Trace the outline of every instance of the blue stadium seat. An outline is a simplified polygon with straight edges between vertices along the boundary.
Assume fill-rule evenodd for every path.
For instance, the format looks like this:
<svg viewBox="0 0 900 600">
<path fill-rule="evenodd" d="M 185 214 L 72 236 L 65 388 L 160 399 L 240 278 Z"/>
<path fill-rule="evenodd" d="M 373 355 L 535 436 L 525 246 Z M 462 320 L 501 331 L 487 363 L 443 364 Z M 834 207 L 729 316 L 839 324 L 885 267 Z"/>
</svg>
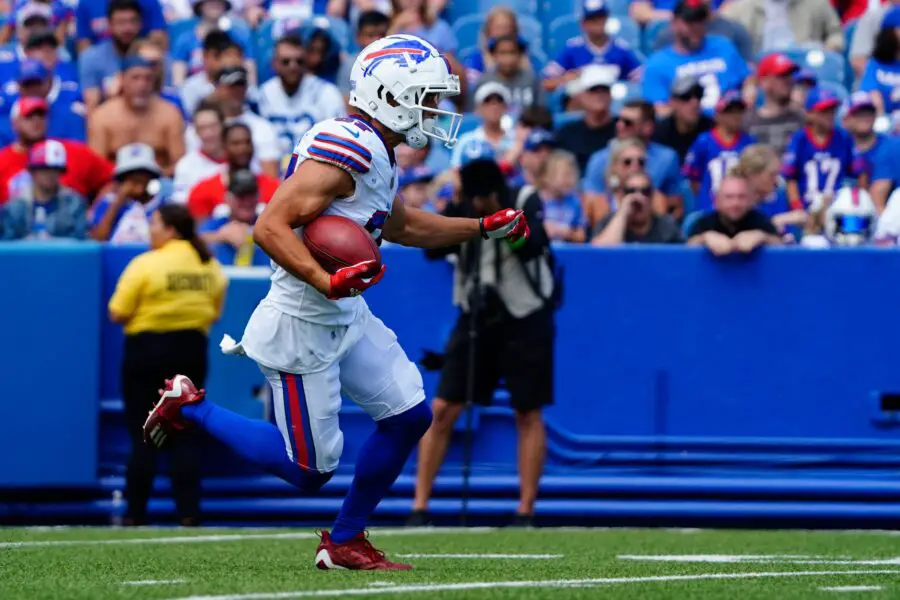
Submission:
<svg viewBox="0 0 900 600">
<path fill-rule="evenodd" d="M 541 9 L 541 17 L 544 22 L 549 22 L 559 17 L 576 15 L 580 20 L 581 8 L 581 2 L 578 0 L 544 0 Z M 607 6 L 611 16 L 618 17 L 627 17 L 629 14 L 629 5 L 632 0 L 607 0 Z"/>
<path fill-rule="evenodd" d="M 185 19 L 168 24 L 168 33 L 170 48 L 172 47 L 182 34 L 191 30 L 195 23 L 195 19 Z"/>
<path fill-rule="evenodd" d="M 840 83 L 825 80 L 821 80 L 818 86 L 833 92 L 840 100 L 842 104 L 848 101 L 849 95 L 848 89 Z"/>
<path fill-rule="evenodd" d="M 453 31 L 457 38 L 460 48 L 477 47 L 480 33 L 485 19 L 486 14 L 470 14 L 456 20 L 453 24 Z M 543 50 L 543 34 L 541 22 L 531 16 L 518 14 L 520 33 L 529 42 L 529 49 L 539 51 Z"/>
<path fill-rule="evenodd" d="M 615 36 L 628 43 L 635 52 L 641 53 L 641 30 L 639 25 L 628 16 L 616 17 L 611 16 L 607 19 L 606 32 L 611 36 Z"/>
<path fill-rule="evenodd" d="M 567 15 L 555 19 L 551 22 L 547 31 L 547 44 L 548 54 L 552 57 L 556 56 L 565 46 L 567 41 L 572 38 L 581 35 L 580 17 L 573 15 Z M 631 19 L 627 17 L 611 17 L 607 21 L 606 31 L 609 35 L 618 37 L 629 44 L 634 51 L 641 53 L 641 40 L 640 27 Z"/>
<path fill-rule="evenodd" d="M 653 53 L 653 50 L 656 40 L 664 28 L 668 25 L 669 21 L 652 21 L 648 23 L 643 31 L 640 48 L 645 55 L 648 56 Z"/>
<path fill-rule="evenodd" d="M 846 61 L 841 54 L 831 51 L 818 48 L 796 47 L 785 50 L 783 53 L 802 67 L 814 71 L 820 82 L 828 81 L 845 85 L 846 81 Z"/>
<path fill-rule="evenodd" d="M 478 0 L 477 5 L 479 12 L 486 12 L 495 6 L 502 5 L 511 8 L 521 16 L 530 16 L 533 18 L 538 16 L 540 7 L 538 0 L 505 0 L 502 2 L 496 2 L 496 0 Z"/>
<path fill-rule="evenodd" d="M 844 25 L 845 43 L 844 50 L 842 54 L 846 62 L 845 71 L 845 82 L 849 89 L 853 89 L 855 86 L 855 74 L 849 59 L 849 53 L 854 33 L 858 24 L 858 18 Z"/>
</svg>

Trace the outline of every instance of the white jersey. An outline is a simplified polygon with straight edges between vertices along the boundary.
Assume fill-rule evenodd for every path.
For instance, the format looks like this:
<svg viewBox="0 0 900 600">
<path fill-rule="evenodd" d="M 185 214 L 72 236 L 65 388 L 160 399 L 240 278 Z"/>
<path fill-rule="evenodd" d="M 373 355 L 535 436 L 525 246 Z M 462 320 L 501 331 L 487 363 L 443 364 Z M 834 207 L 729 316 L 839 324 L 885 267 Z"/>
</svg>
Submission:
<svg viewBox="0 0 900 600">
<path fill-rule="evenodd" d="M 314 75 L 305 75 L 301 81 L 299 88 L 292 96 L 286 93 L 279 77 L 274 77 L 260 87 L 258 97 L 258 107 L 260 115 L 269 121 L 275 129 L 278 136 L 279 149 L 283 155 L 289 154 L 296 146 L 304 134 L 315 124 L 330 119 L 345 115 L 343 97 L 336 86 Z"/>
<path fill-rule="evenodd" d="M 386 145 L 381 135 L 367 122 L 357 117 L 345 117 L 326 120 L 316 125 L 303 136 L 294 150 L 286 175 L 290 176 L 300 163 L 306 160 L 317 160 L 343 169 L 353 176 L 355 191 L 351 197 L 335 199 L 322 214 L 346 217 L 361 225 L 379 242 L 385 221 L 390 215 L 398 187 L 397 167 L 393 159 L 393 153 Z M 284 313 L 310 322 L 327 325 L 348 325 L 354 322 L 365 305 L 362 297 L 329 300 L 311 286 L 290 274 L 276 264 L 273 264 L 272 284 L 266 300 Z M 295 233 L 300 236 L 303 228 L 296 228 Z"/>
<path fill-rule="evenodd" d="M 883 245 L 900 245 L 900 189 L 893 191 L 887 202 L 885 209 L 878 219 L 875 230 L 874 239 L 876 243 Z"/>
</svg>

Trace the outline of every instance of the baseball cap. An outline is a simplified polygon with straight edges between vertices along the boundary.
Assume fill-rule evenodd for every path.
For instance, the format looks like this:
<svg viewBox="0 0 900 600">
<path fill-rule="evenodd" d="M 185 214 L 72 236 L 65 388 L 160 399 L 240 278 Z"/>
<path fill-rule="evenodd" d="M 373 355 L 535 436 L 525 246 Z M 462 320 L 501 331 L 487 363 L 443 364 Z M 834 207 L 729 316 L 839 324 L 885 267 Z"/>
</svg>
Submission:
<svg viewBox="0 0 900 600">
<path fill-rule="evenodd" d="M 229 181 L 228 190 L 232 195 L 241 197 L 258 194 L 259 188 L 257 179 L 253 172 L 248 169 L 240 169 L 230 175 Z"/>
<path fill-rule="evenodd" d="M 113 176 L 118 179 L 129 173 L 137 171 L 146 171 L 152 173 L 157 176 L 161 175 L 161 171 L 156 161 L 154 150 L 149 145 L 141 143 L 132 143 L 121 147 L 116 154 L 116 164 Z"/>
<path fill-rule="evenodd" d="M 583 67 L 579 77 L 574 83 L 572 90 L 573 94 L 584 92 L 597 87 L 603 87 L 610 88 L 618 81 L 618 67 L 612 65 L 602 64 L 593 64 Z"/>
<path fill-rule="evenodd" d="M 45 3 L 29 2 L 16 12 L 16 27 L 23 27 L 30 20 L 36 18 L 40 18 L 44 20 L 49 24 L 52 20 L 53 15 L 51 6 Z"/>
<path fill-rule="evenodd" d="M 480 105 L 489 97 L 493 95 L 500 96 L 507 105 L 511 102 L 511 96 L 507 87 L 500 83 L 495 81 L 491 81 L 485 83 L 478 87 L 474 95 L 474 101 L 476 105 Z"/>
<path fill-rule="evenodd" d="M 866 91 L 855 91 L 850 97 L 847 104 L 847 113 L 850 114 L 862 110 L 869 110 L 873 111 L 877 110 L 870 93 Z"/>
<path fill-rule="evenodd" d="M 435 174 L 427 165 L 421 164 L 410 168 L 402 170 L 399 176 L 399 186 L 402 187 L 413 184 L 430 182 L 434 178 Z"/>
<path fill-rule="evenodd" d="M 50 44 L 55 47 L 59 47 L 59 42 L 53 30 L 49 28 L 40 28 L 29 35 L 24 46 L 26 50 L 41 46 L 45 44 Z"/>
<path fill-rule="evenodd" d="M 534 151 L 544 146 L 548 146 L 552 148 L 556 146 L 556 138 L 551 132 L 541 128 L 535 128 L 530 132 L 525 141 L 524 146 L 524 150 L 529 151 Z"/>
<path fill-rule="evenodd" d="M 227 67 L 220 70 L 216 78 L 216 84 L 221 85 L 233 86 L 238 85 L 247 85 L 248 81 L 248 74 L 246 69 L 242 66 L 237 66 L 235 67 Z"/>
<path fill-rule="evenodd" d="M 881 24 L 881 29 L 887 29 L 900 28 L 900 7 L 895 6 L 884 14 Z"/>
<path fill-rule="evenodd" d="M 609 10 L 606 4 L 605 0 L 582 0 L 582 18 L 585 19 L 601 16 L 606 16 L 609 14 Z"/>
<path fill-rule="evenodd" d="M 816 87 L 809 91 L 806 99 L 805 108 L 808 111 L 821 111 L 835 108 L 842 103 L 836 94 L 830 90 L 820 87 Z"/>
<path fill-rule="evenodd" d="M 66 170 L 67 164 L 67 158 L 65 148 L 61 142 L 54 140 L 46 140 L 35 145 L 31 148 L 28 158 L 28 168 L 49 168 L 53 169 Z"/>
<path fill-rule="evenodd" d="M 816 74 L 812 70 L 808 69 L 802 69 L 802 68 L 795 72 L 794 77 L 795 83 L 801 84 L 805 84 L 813 86 L 817 85 L 818 80 Z"/>
<path fill-rule="evenodd" d="M 35 59 L 26 59 L 20 63 L 20 70 L 18 78 L 18 83 L 23 83 L 31 81 L 43 81 L 51 76 L 50 72 L 43 63 Z"/>
<path fill-rule="evenodd" d="M 764 57 L 760 62 L 757 68 L 757 77 L 780 76 L 792 75 L 799 70 L 799 66 L 791 60 L 785 54 L 776 53 Z"/>
<path fill-rule="evenodd" d="M 463 147 L 461 154 L 460 167 L 462 167 L 477 160 L 492 160 L 496 157 L 494 150 L 486 141 L 474 140 Z"/>
<path fill-rule="evenodd" d="M 704 88 L 697 77 L 689 75 L 682 75 L 675 79 L 671 87 L 671 96 L 682 98 L 692 95 L 697 95 L 701 98 L 704 92 Z"/>
<path fill-rule="evenodd" d="M 675 17 L 690 22 L 695 22 L 704 21 L 708 19 L 710 15 L 710 8 L 708 4 L 705 0 L 681 0 L 675 7 L 673 13 Z"/>
<path fill-rule="evenodd" d="M 721 96 L 716 105 L 716 111 L 719 112 L 723 111 L 733 106 L 739 106 L 746 109 L 746 104 L 739 91 L 734 90 L 727 91 Z"/>
<path fill-rule="evenodd" d="M 48 103 L 44 98 L 34 97 L 23 97 L 18 100 L 13 107 L 12 112 L 13 119 L 18 116 L 27 117 L 37 112 L 47 113 L 49 109 Z"/>
<path fill-rule="evenodd" d="M 120 68 L 120 72 L 125 72 L 133 68 L 140 68 L 140 67 L 153 69 L 156 65 L 154 63 L 140 56 L 135 55 L 126 57 L 121 61 Z"/>
</svg>

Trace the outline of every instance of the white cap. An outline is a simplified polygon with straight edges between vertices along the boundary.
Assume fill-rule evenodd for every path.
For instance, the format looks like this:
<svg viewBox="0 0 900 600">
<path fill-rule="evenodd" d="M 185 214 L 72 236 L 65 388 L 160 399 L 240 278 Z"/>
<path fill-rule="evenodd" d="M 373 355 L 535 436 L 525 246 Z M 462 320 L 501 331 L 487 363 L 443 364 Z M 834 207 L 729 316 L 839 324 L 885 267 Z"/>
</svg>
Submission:
<svg viewBox="0 0 900 600">
<path fill-rule="evenodd" d="M 579 78 L 575 81 L 571 89 L 572 94 L 584 92 L 592 88 L 600 86 L 611 88 L 618 80 L 619 68 L 614 65 L 598 64 L 585 66 L 581 71 Z"/>
<path fill-rule="evenodd" d="M 16 12 L 16 27 L 23 27 L 26 21 L 35 17 L 40 17 L 48 22 L 52 21 L 53 14 L 52 9 L 48 4 L 37 2 L 29 2 Z"/>
<path fill-rule="evenodd" d="M 491 81 L 485 83 L 478 87 L 474 95 L 474 101 L 476 105 L 481 105 L 490 95 L 499 95 L 507 105 L 512 101 L 510 92 L 506 86 L 496 81 Z"/>
<path fill-rule="evenodd" d="M 122 147 L 117 151 L 116 158 L 116 164 L 113 177 L 118 178 L 127 173 L 137 171 L 146 171 L 154 174 L 157 176 L 161 176 L 161 171 L 156 161 L 154 151 L 149 145 L 141 143 L 132 143 Z"/>
</svg>

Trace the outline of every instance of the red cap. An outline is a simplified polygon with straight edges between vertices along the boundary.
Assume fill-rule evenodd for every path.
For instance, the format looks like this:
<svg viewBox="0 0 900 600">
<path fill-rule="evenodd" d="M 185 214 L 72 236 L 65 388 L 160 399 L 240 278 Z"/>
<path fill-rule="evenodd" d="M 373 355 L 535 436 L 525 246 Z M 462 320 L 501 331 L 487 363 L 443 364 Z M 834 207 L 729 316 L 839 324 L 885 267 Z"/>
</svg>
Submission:
<svg viewBox="0 0 900 600">
<path fill-rule="evenodd" d="M 799 69 L 798 65 L 791 60 L 786 56 L 782 54 L 770 54 L 762 59 L 759 64 L 757 70 L 757 77 L 776 76 L 784 76 L 793 74 Z"/>
<path fill-rule="evenodd" d="M 26 117 L 38 111 L 48 112 L 48 104 L 45 99 L 38 97 L 26 97 L 19 99 L 16 106 L 18 115 Z"/>
</svg>

